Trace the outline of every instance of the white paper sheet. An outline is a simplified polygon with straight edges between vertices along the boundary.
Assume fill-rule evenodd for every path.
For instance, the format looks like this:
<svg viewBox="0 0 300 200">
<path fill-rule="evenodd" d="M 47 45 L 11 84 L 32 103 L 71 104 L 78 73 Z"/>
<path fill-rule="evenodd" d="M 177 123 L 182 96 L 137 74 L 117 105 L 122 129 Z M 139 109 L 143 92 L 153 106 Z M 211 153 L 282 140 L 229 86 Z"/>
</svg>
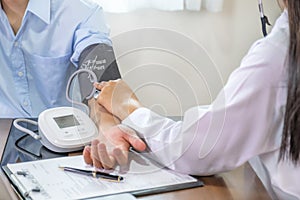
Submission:
<svg viewBox="0 0 300 200">
<path fill-rule="evenodd" d="M 157 187 L 173 185 L 184 183 L 197 182 L 197 179 L 190 176 L 177 173 L 164 169 L 144 158 L 134 153 L 130 155 L 131 161 L 127 169 L 116 169 L 113 173 L 120 175 L 124 177 L 124 181 L 119 183 L 107 181 L 79 174 L 64 171 L 58 168 L 61 166 L 68 166 L 86 169 L 91 167 L 85 164 L 82 156 L 66 157 L 21 163 L 9 164 L 7 166 L 13 174 L 10 176 L 14 179 L 17 179 L 17 184 L 21 185 L 23 191 L 29 192 L 29 196 L 34 200 L 51 199 L 80 199 L 106 195 L 142 190 L 151 189 Z M 17 175 L 17 171 L 23 171 L 27 173 L 26 177 L 22 175 Z M 41 192 L 32 192 L 32 188 L 39 188 Z"/>
</svg>

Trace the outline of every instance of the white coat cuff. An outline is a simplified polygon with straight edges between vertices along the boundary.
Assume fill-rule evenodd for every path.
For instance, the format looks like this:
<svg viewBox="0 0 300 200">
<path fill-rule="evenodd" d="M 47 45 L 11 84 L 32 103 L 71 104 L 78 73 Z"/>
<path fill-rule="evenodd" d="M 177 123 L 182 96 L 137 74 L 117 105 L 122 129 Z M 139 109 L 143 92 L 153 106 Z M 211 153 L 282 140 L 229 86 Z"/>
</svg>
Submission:
<svg viewBox="0 0 300 200">
<path fill-rule="evenodd" d="M 137 109 L 126 118 L 122 121 L 122 124 L 127 126 L 135 130 L 139 133 L 147 133 L 147 129 L 154 123 L 150 123 L 158 119 L 164 118 L 163 117 L 155 113 L 149 109 L 147 108 L 142 107 Z"/>
</svg>

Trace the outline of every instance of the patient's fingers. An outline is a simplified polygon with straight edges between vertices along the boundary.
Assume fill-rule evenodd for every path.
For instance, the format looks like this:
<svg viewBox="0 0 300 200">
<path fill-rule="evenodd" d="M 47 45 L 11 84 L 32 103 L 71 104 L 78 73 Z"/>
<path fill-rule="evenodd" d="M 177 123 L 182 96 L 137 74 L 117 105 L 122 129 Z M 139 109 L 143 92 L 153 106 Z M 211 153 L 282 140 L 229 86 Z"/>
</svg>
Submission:
<svg viewBox="0 0 300 200">
<path fill-rule="evenodd" d="M 106 148 L 106 145 L 102 143 L 98 144 L 98 154 L 100 158 L 103 168 L 108 169 L 112 169 L 115 165 L 116 161 L 114 157 L 109 155 Z"/>
<path fill-rule="evenodd" d="M 97 150 L 98 146 L 97 148 L 99 141 L 97 140 L 93 140 L 91 144 L 91 157 L 93 161 L 93 166 L 95 166 L 97 168 L 102 168 L 102 166 L 98 152 L 98 148 Z"/>
<path fill-rule="evenodd" d="M 88 164 L 92 165 L 93 163 L 93 161 L 91 157 L 91 147 L 90 146 L 86 146 L 84 149 L 83 153 L 83 157 L 86 164 Z"/>
<path fill-rule="evenodd" d="M 113 150 L 113 154 L 115 158 L 117 163 L 121 166 L 123 166 L 127 165 L 128 161 L 128 151 L 122 151 L 121 149 L 117 148 Z"/>
</svg>

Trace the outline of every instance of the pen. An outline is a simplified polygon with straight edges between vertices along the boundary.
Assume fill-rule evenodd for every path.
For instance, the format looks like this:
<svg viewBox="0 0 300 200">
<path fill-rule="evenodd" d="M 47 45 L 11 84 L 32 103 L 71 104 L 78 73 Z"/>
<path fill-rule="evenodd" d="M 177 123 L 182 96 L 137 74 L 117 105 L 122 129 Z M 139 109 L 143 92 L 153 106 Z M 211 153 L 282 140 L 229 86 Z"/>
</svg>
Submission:
<svg viewBox="0 0 300 200">
<path fill-rule="evenodd" d="M 121 181 L 125 179 L 121 176 L 111 174 L 97 171 L 93 171 L 89 170 L 79 169 L 71 167 L 64 167 L 60 166 L 59 168 L 65 171 L 70 172 L 71 172 L 88 176 L 91 176 L 95 178 L 98 178 L 110 181 L 120 182 Z"/>
</svg>

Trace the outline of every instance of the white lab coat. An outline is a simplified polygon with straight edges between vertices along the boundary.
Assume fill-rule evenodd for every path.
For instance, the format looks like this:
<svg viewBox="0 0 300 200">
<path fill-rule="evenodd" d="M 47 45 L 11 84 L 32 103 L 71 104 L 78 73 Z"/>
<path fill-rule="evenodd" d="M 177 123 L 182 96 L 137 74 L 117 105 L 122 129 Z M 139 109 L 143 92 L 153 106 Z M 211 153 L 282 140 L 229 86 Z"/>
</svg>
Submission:
<svg viewBox="0 0 300 200">
<path fill-rule="evenodd" d="M 288 50 L 289 39 L 288 16 L 286 10 L 278 19 L 271 33 L 267 37 L 260 40 L 255 43 L 241 62 L 241 66 L 232 73 L 227 83 L 214 102 L 208 107 L 194 107 L 185 112 L 183 122 L 176 122 L 161 116 L 145 108 L 138 109 L 121 123 L 136 130 L 140 136 L 144 138 L 149 148 L 149 155 L 171 169 L 195 175 L 208 175 L 231 170 L 250 160 L 250 163 L 268 190 L 273 199 L 300 199 L 300 193 L 299 181 L 300 177 L 300 167 L 295 167 L 286 162 L 278 162 L 278 153 L 280 148 L 287 89 L 286 57 Z"/>
</svg>

